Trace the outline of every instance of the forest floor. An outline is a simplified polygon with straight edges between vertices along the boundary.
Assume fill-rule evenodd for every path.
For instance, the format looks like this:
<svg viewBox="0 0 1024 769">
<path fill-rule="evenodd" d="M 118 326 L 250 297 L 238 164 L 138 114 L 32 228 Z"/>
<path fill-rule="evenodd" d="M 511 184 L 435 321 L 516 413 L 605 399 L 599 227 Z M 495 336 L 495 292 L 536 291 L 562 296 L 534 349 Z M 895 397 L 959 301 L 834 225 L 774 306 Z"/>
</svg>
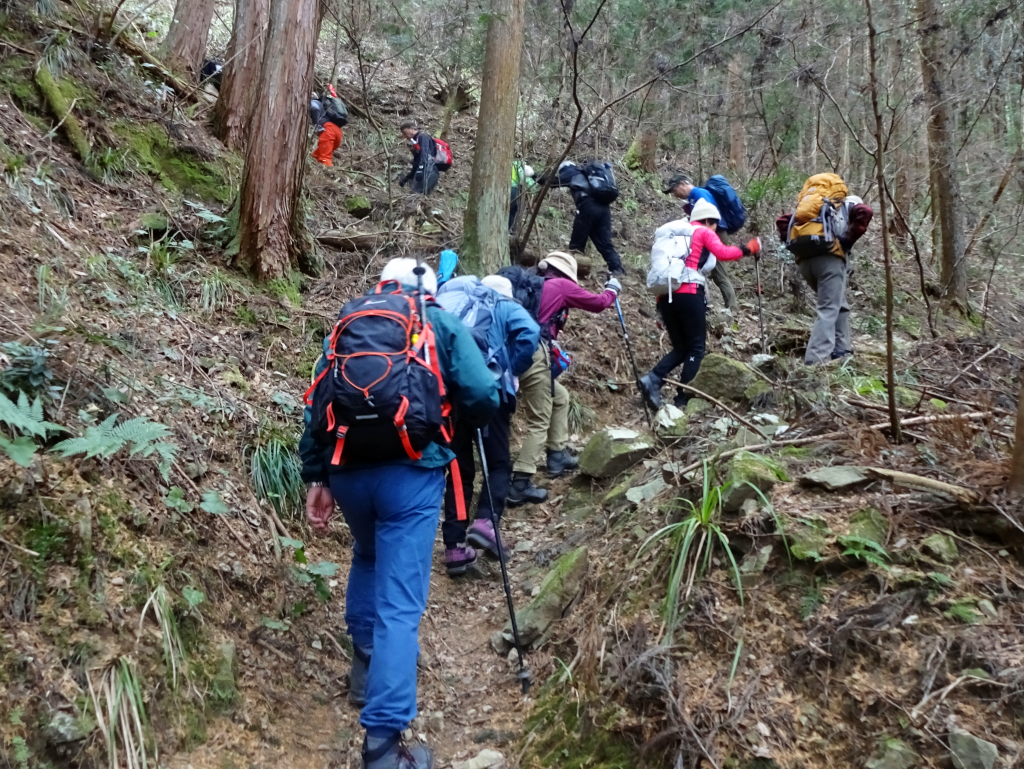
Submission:
<svg viewBox="0 0 1024 769">
<path fill-rule="evenodd" d="M 164 477 L 153 455 L 58 458 L 51 438 L 26 469 L 0 458 L 0 615 L 0 732 L 7 767 L 100 765 L 107 755 L 93 704 L 103 676 L 125 665 L 135 672 L 148 718 L 144 742 L 169 767 L 358 767 L 358 712 L 346 702 L 349 648 L 342 611 L 351 537 L 339 521 L 324 538 L 313 536 L 293 500 L 274 507 L 254 497 L 252 463 L 274 445 L 292 449 L 301 421 L 300 401 L 324 331 L 345 299 L 369 287 L 388 257 L 428 242 L 430 258 L 457 235 L 469 183 L 474 119 L 457 115 L 449 137 L 458 161 L 430 200 L 398 199 L 406 221 L 387 215 L 378 137 L 361 121 L 352 121 L 333 169 L 307 169 L 315 229 L 361 233 L 397 230 L 376 251 L 324 252 L 324 272 L 258 285 L 231 269 L 225 250 L 226 208 L 241 166 L 202 126 L 159 104 L 134 63 L 120 56 L 98 65 L 85 60 L 63 79 L 92 141 L 114 150 L 108 174 L 85 169 L 50 131 L 54 124 L 32 83 L 34 28 L 4 31 L 17 48 L 0 48 L 0 136 L 5 182 L 0 194 L 1 383 L 40 396 L 48 419 L 78 436 L 107 416 L 145 417 L 168 426 L 178 453 Z M 1000 766 L 1024 766 L 1024 578 L 1018 509 L 1002 497 L 1021 367 L 1021 283 L 1012 265 L 972 268 L 972 300 L 980 315 L 969 321 L 933 305 L 933 336 L 912 253 L 896 255 L 898 392 L 904 417 L 937 418 L 910 426 L 908 443 L 892 445 L 875 425 L 884 422 L 884 294 L 877 226 L 855 250 L 858 267 L 851 293 L 857 356 L 821 369 L 805 369 L 799 357 L 812 317 L 806 288 L 774 247 L 761 259 L 765 327 L 775 360 L 750 379 L 771 382 L 740 410 L 758 424 L 789 423 L 784 439 L 808 438 L 806 445 L 775 446 L 765 495 L 722 519 L 733 553 L 744 565 L 743 595 L 734 588 L 725 551 L 717 550 L 670 644 L 661 608 L 667 571 L 665 549 L 639 550 L 650 533 L 680 517 L 679 499 L 700 497 L 678 468 L 757 441 L 749 429 L 716 408 L 691 414 L 684 439 L 663 444 L 620 478 L 549 481 L 550 502 L 507 512 L 514 600 L 523 607 L 559 556 L 586 545 L 590 565 L 581 591 L 542 647 L 526 658 L 535 683 L 528 699 L 520 695 L 515 664 L 493 652 L 488 639 L 508 619 L 498 569 L 488 562 L 456 581 L 444 575 L 439 542 L 421 639 L 418 733 L 432 745 L 443 768 L 494 748 L 511 766 L 632 767 L 644 756 L 653 765 L 740 767 L 945 766 L 951 751 L 993 745 Z M 574 394 L 573 443 L 578 450 L 602 426 L 646 429 L 616 317 L 573 313 L 564 340 L 577 362 L 564 381 Z M 622 301 L 638 362 L 648 368 L 668 348 L 643 285 L 651 232 L 680 213 L 650 175 L 621 171 L 624 199 L 615 208 L 616 239 L 629 269 Z M 753 264 L 730 265 L 741 303 L 732 318 L 720 313 L 711 288 L 709 350 L 748 364 L 761 349 Z M 873 476 L 849 489 L 829 492 L 798 481 L 809 470 L 841 464 L 905 471 L 967 489 L 974 502 Z M 552 195 L 539 219 L 538 252 L 563 246 L 573 214 L 565 195 Z M 181 649 L 168 654 L 148 599 L 166 589 Z M 383 115 L 440 113 L 397 88 L 375 106 Z M 752 206 L 751 231 L 767 231 L 783 197 Z M 368 220 L 345 214 L 345 201 L 362 194 L 374 203 Z M 406 158 L 395 138 L 396 166 Z"/>
</svg>

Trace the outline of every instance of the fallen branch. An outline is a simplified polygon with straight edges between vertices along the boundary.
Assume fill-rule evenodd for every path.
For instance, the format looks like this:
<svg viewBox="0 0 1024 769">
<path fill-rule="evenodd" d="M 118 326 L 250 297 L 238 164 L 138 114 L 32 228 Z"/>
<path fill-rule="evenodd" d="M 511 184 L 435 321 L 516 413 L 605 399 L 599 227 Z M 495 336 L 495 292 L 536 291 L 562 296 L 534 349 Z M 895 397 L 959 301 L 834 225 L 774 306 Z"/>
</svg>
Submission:
<svg viewBox="0 0 1024 769">
<path fill-rule="evenodd" d="M 974 490 L 914 474 L 882 468 L 868 467 L 865 470 L 876 477 L 887 480 L 895 484 L 901 485 L 916 489 L 935 492 L 954 499 L 962 504 L 969 505 L 977 505 L 983 501 L 983 495 Z"/>
<path fill-rule="evenodd" d="M 750 421 L 743 417 L 720 401 L 696 388 L 672 379 L 665 379 L 666 382 L 696 395 L 701 398 L 710 402 L 726 412 L 742 424 L 753 430 L 767 440 L 771 438 Z"/>
<path fill-rule="evenodd" d="M 1 543 L 13 549 L 24 553 L 29 555 L 38 557 L 40 555 L 39 553 L 11 542 L 1 537 L 0 538 L 0 543 Z"/>
<path fill-rule="evenodd" d="M 979 363 L 992 354 L 1002 348 L 998 343 L 997 345 L 971 363 L 960 371 L 956 376 L 943 386 L 944 390 L 950 387 L 963 375 L 971 368 Z"/>
</svg>

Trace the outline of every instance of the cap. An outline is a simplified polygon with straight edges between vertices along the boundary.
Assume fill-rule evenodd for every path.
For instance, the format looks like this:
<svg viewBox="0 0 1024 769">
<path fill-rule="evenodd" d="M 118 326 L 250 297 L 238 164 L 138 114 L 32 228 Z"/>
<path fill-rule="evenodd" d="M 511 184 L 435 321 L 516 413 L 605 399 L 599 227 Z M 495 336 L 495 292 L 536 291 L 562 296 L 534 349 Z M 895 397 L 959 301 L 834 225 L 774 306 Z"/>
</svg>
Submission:
<svg viewBox="0 0 1024 769">
<path fill-rule="evenodd" d="M 668 181 L 664 185 L 662 190 L 663 194 L 669 194 L 678 186 L 685 183 L 692 183 L 691 179 L 688 175 L 681 173 L 676 173 L 670 177 Z"/>
</svg>

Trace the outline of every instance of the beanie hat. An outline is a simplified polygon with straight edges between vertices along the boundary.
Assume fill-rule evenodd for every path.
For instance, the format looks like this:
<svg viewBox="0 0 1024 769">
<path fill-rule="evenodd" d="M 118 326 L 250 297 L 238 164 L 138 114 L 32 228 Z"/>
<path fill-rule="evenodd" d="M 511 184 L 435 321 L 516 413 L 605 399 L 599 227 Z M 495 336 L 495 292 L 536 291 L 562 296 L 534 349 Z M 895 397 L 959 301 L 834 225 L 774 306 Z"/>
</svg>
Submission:
<svg viewBox="0 0 1024 769">
<path fill-rule="evenodd" d="M 693 205 L 690 217 L 690 223 L 707 220 L 713 220 L 717 222 L 721 219 L 721 215 L 717 207 L 702 198 Z"/>
<path fill-rule="evenodd" d="M 409 257 L 391 259 L 385 266 L 380 277 L 380 281 L 397 281 L 408 290 L 416 290 L 418 283 L 418 278 L 414 272 L 417 265 L 417 260 Z M 433 269 L 424 263 L 425 272 L 422 278 L 423 290 L 429 294 L 434 294 L 437 290 L 437 278 Z"/>
<path fill-rule="evenodd" d="M 579 284 L 578 276 L 577 263 L 574 257 L 569 254 L 557 251 L 554 251 L 547 254 L 544 260 L 539 263 L 538 267 L 540 270 L 553 269 L 565 277 Z"/>
<path fill-rule="evenodd" d="M 508 278 L 498 275 L 492 275 L 484 277 L 481 281 L 481 284 L 493 290 L 502 296 L 510 299 L 514 298 L 512 283 Z"/>
</svg>

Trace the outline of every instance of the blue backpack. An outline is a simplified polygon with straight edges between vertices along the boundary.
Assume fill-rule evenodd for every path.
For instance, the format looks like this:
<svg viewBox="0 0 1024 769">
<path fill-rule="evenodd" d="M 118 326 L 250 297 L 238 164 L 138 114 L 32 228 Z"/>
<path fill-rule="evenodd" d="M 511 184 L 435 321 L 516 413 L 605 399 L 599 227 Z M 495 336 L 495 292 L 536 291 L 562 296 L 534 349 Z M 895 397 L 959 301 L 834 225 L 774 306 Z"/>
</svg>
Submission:
<svg viewBox="0 0 1024 769">
<path fill-rule="evenodd" d="M 705 182 L 704 188 L 708 190 L 714 199 L 722 220 L 725 224 L 724 231 L 728 234 L 732 234 L 740 230 L 746 222 L 746 211 L 737 193 L 725 178 L 721 175 L 713 175 Z"/>
</svg>

